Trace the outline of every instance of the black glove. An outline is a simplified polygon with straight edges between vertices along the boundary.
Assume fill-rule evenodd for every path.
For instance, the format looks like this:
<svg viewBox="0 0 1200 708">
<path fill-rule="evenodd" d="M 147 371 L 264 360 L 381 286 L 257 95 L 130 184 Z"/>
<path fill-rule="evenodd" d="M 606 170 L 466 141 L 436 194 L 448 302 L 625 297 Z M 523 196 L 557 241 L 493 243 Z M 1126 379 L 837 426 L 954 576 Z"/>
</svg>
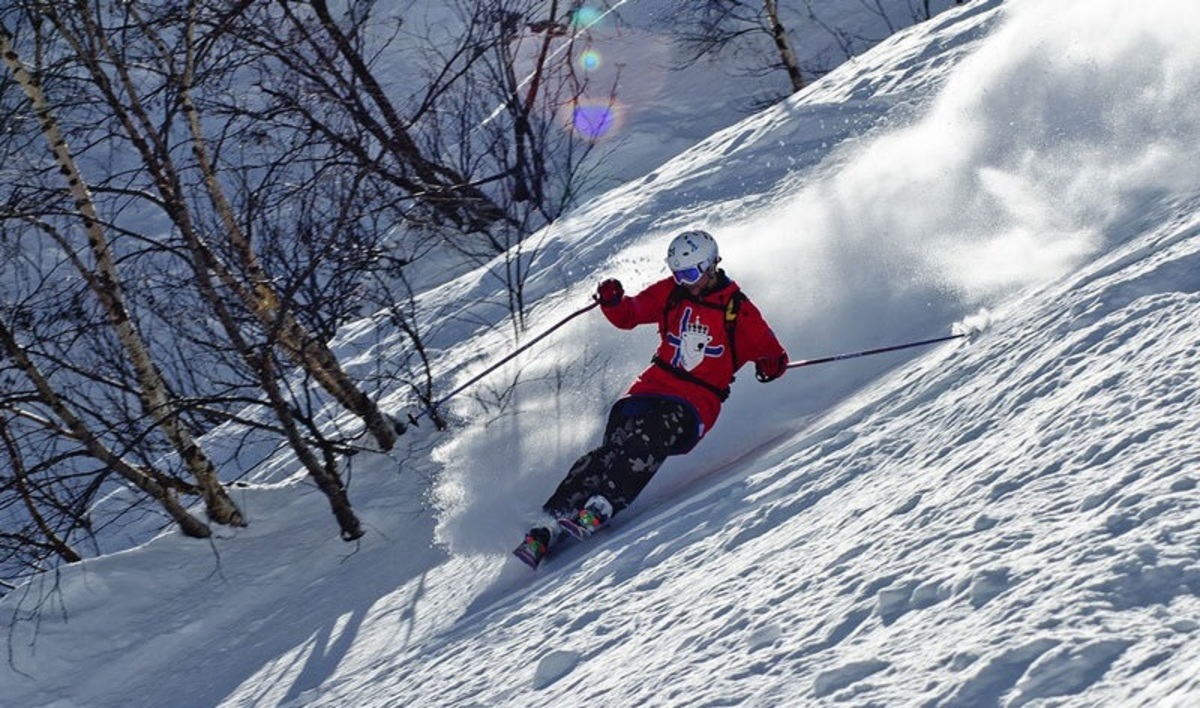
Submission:
<svg viewBox="0 0 1200 708">
<path fill-rule="evenodd" d="M 605 279 L 598 287 L 596 298 L 604 308 L 618 305 L 624 296 L 624 292 L 623 287 L 619 280 L 613 279 Z"/>
<path fill-rule="evenodd" d="M 786 372 L 787 360 L 786 355 L 780 355 L 777 357 L 766 357 L 758 359 L 755 363 L 755 367 L 756 377 L 759 382 L 766 383 L 779 378 Z"/>
</svg>

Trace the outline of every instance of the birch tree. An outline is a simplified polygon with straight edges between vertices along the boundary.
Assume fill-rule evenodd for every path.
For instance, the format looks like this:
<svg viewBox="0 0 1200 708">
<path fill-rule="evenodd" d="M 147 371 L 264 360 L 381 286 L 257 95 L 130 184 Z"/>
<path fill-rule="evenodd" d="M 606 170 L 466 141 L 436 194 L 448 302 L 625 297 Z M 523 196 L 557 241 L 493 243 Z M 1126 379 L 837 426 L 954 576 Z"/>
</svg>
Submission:
<svg viewBox="0 0 1200 708">
<path fill-rule="evenodd" d="M 691 64 L 703 58 L 724 54 L 738 54 L 752 57 L 745 65 L 745 71 L 754 74 L 764 74 L 782 70 L 788 78 L 789 94 L 804 89 L 806 84 L 790 33 L 782 18 L 777 0 L 687 0 L 677 5 L 677 16 L 672 25 L 673 31 L 690 54 L 684 63 Z M 773 54 L 755 48 L 760 45 L 773 48 Z"/>
<path fill-rule="evenodd" d="M 26 96 L 39 120 L 42 134 L 65 183 L 78 214 L 94 266 L 89 266 L 76 256 L 70 245 L 64 241 L 60 243 L 106 314 L 135 371 L 139 386 L 138 394 L 146 414 L 172 446 L 195 479 L 203 496 L 208 516 L 220 524 L 244 525 L 244 519 L 220 482 L 216 469 L 191 432 L 178 416 L 180 405 L 171 394 L 140 332 L 129 315 L 126 305 L 121 278 L 100 217 L 96 210 L 88 187 L 57 124 L 52 107 L 12 46 L 12 36 L 6 27 L 0 25 L 0 50 L 11 74 Z"/>
<path fill-rule="evenodd" d="M 361 417 L 381 448 L 388 451 L 394 444 L 395 432 L 374 401 L 349 378 L 324 342 L 312 336 L 290 311 L 280 306 L 280 299 L 258 259 L 249 238 L 234 215 L 209 154 L 200 115 L 192 96 L 195 73 L 196 4 L 189 4 L 187 15 L 179 19 L 184 58 L 183 65 L 177 67 L 176 52 L 160 35 L 154 23 L 143 17 L 135 3 L 125 4 L 130 24 L 122 33 L 137 32 L 144 41 L 144 56 L 158 62 L 168 79 L 168 89 L 178 92 L 180 110 L 186 122 L 204 188 L 228 240 L 224 251 L 235 259 L 237 269 L 224 262 L 212 244 L 200 233 L 187 200 L 182 176 L 172 156 L 170 125 L 152 120 L 142 99 L 142 89 L 132 75 L 128 61 L 108 39 L 100 18 L 92 14 L 85 3 L 78 3 L 73 17 L 49 8 L 47 17 L 74 51 L 148 169 L 167 210 L 191 252 L 202 292 L 210 303 L 217 299 L 213 280 L 229 290 L 265 326 L 277 331 L 279 344 L 295 363 L 305 367 L 320 385 L 349 410 Z M 109 77 L 104 61 L 116 76 Z"/>
<path fill-rule="evenodd" d="M 55 436 L 68 439 L 82 447 L 87 454 L 159 503 L 186 536 L 207 539 L 211 534 L 210 528 L 189 513 L 179 499 L 179 491 L 195 494 L 200 490 L 176 481 L 152 468 L 134 466 L 104 443 L 102 438 L 55 388 L 4 321 L 0 317 L 0 348 L 33 389 L 22 397 L 14 387 L 1 403 L 11 417 L 22 419 Z M 0 417 L 0 441 L 9 460 L 11 489 L 26 509 L 37 530 L 35 546 L 48 548 L 68 562 L 80 561 L 80 556 L 68 544 L 65 537 L 52 529 L 45 513 L 38 508 L 39 501 L 34 489 L 42 485 L 33 480 L 9 420 Z M 52 507 L 70 508 L 78 505 L 65 502 L 55 493 L 43 496 Z M 36 404 L 48 410 L 52 417 L 40 415 L 30 404 Z M 77 515 L 70 526 L 81 526 L 85 523 Z"/>
<path fill-rule="evenodd" d="M 16 0 L 0 9 L 5 67 L 0 82 L 0 248 L 20 242 L 39 263 L 28 270 L 47 287 L 10 287 L 22 272 L 0 274 L 0 372 L 11 385 L 0 398 L 0 456 L 14 472 L 0 479 L 0 507 L 20 516 L 20 538 L 40 560 L 71 562 L 94 527 L 93 505 L 104 495 L 120 497 L 130 510 L 154 507 L 188 536 L 209 537 L 213 530 L 189 512 L 189 499 L 200 497 L 211 520 L 235 525 L 246 522 L 224 485 L 262 461 L 239 459 L 245 449 L 287 450 L 327 498 L 344 540 L 362 536 L 343 475 L 346 457 L 365 446 L 387 451 L 396 442 L 393 422 L 374 399 L 382 391 L 407 390 L 428 405 L 438 398 L 433 353 L 424 338 L 442 324 L 419 297 L 430 277 L 413 265 L 432 258 L 452 273 L 484 265 L 503 283 L 515 336 L 524 329 L 525 287 L 540 244 L 528 238 L 571 206 L 588 178 L 582 166 L 595 146 L 571 133 L 558 116 L 590 91 L 613 97 L 616 86 L 593 87 L 572 66 L 588 34 L 572 22 L 578 1 L 452 0 L 445 8 L 462 32 L 413 27 L 402 6 L 359 0 L 332 5 L 322 0 L 120 2 Z M 407 338 L 408 346 L 347 367 L 330 345 L 350 321 L 367 316 Z"/>
</svg>

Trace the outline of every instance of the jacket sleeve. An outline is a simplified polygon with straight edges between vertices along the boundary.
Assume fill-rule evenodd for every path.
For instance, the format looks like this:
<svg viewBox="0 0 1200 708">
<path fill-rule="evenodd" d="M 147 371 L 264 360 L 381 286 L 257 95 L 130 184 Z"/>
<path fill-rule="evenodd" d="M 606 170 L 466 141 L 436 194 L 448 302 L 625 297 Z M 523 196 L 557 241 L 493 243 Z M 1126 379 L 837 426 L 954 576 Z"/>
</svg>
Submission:
<svg viewBox="0 0 1200 708">
<path fill-rule="evenodd" d="M 740 325 L 737 335 L 738 356 L 742 364 L 764 358 L 777 359 L 781 357 L 787 358 L 788 354 L 756 306 L 751 302 L 746 302 L 739 313 Z"/>
<path fill-rule="evenodd" d="M 601 310 L 609 321 L 618 328 L 631 329 L 642 324 L 658 323 L 662 317 L 668 296 L 675 284 L 668 278 L 652 284 L 634 296 L 624 296 L 618 304 L 610 306 L 602 306 Z"/>
</svg>

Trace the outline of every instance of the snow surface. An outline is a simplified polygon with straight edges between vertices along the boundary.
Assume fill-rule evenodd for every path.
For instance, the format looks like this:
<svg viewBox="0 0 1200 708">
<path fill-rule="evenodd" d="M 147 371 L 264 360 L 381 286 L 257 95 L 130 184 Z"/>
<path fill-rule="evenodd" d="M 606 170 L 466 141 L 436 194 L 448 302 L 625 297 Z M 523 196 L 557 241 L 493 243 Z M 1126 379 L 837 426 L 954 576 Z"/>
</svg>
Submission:
<svg viewBox="0 0 1200 708">
<path fill-rule="evenodd" d="M 661 276 L 664 241 L 685 224 L 715 231 L 729 271 L 754 298 L 797 360 L 981 327 L 971 341 L 799 369 L 765 387 L 744 374 L 713 433 L 688 457 L 670 460 L 636 504 L 585 548 L 569 547 L 534 574 L 505 555 L 576 455 L 594 442 L 608 404 L 645 364 L 655 333 L 618 331 L 591 314 L 450 407 L 460 422 L 446 435 L 419 428 L 406 436 L 407 450 L 354 458 L 351 497 L 369 532 L 357 545 L 342 543 L 318 493 L 283 460 L 236 494 L 252 524 L 205 545 L 172 534 L 35 579 L 0 602 L 9 660 L 0 669 L 0 703 L 17 706 L 514 706 L 587 705 L 1200 706 L 1200 337 L 1200 45 L 1200 5 L 1176 0 L 976 0 L 894 37 L 785 103 L 717 133 L 678 158 L 579 209 L 549 230 L 532 284 L 534 333 L 583 305 L 599 278 L 616 275 L 633 288 Z M 467 377 L 513 346 L 506 327 L 483 327 L 440 343 L 443 375 Z M 449 307 L 492 286 L 476 273 L 427 295 Z M 365 326 L 346 333 L 345 347 L 386 340 Z M 487 400 L 519 374 L 522 382 L 508 398 Z"/>
</svg>

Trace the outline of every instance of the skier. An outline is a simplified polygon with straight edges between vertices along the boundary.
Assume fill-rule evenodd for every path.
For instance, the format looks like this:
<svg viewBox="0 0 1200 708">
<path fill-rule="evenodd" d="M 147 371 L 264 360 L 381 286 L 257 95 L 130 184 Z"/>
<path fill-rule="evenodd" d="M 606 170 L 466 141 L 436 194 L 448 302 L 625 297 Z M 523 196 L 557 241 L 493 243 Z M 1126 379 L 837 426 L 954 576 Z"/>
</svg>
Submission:
<svg viewBox="0 0 1200 708">
<path fill-rule="evenodd" d="M 788 356 L 758 309 L 718 265 L 721 261 L 716 241 L 707 231 L 693 230 L 678 234 L 669 245 L 666 260 L 672 274 L 628 298 L 619 280 L 607 279 L 599 285 L 596 297 L 606 318 L 619 329 L 631 329 L 642 324 L 657 324 L 661 340 L 650 365 L 611 408 L 602 444 L 579 458 L 544 506 L 545 518 L 534 525 L 513 554 L 535 569 L 563 531 L 583 540 L 632 503 L 668 456 L 688 453 L 713 426 L 739 367 L 753 360 L 759 382 L 770 382 L 785 374 Z"/>
</svg>

